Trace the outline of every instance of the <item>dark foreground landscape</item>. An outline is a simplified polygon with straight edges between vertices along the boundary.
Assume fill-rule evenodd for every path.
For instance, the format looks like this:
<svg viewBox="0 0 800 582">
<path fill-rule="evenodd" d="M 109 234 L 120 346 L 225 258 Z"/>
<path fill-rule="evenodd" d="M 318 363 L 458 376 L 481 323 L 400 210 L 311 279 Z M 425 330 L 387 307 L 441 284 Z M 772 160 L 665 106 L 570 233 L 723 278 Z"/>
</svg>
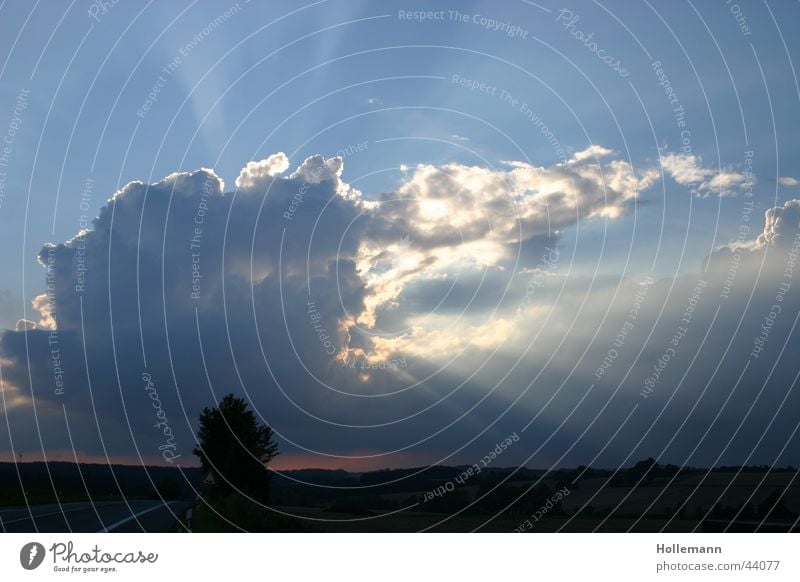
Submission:
<svg viewBox="0 0 800 582">
<path fill-rule="evenodd" d="M 486 468 L 479 472 L 473 467 L 427 467 L 354 473 L 343 471 L 308 469 L 273 473 L 266 508 L 238 496 L 221 497 L 215 487 L 202 486 L 201 469 L 65 463 L 0 463 L 0 519 L 3 531 L 77 532 L 82 531 L 331 531 L 362 532 L 461 531 L 514 532 L 734 531 L 797 532 L 800 513 L 800 483 L 797 468 L 721 467 L 711 470 L 660 465 L 649 459 L 618 471 L 581 467 L 548 472 L 524 468 Z"/>
</svg>

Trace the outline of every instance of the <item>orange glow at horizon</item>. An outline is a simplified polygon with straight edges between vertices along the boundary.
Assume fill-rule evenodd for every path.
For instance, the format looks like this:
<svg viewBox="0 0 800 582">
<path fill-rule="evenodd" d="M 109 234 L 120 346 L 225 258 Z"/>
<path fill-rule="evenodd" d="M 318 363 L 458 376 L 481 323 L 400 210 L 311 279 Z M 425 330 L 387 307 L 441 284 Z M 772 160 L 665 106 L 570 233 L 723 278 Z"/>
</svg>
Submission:
<svg viewBox="0 0 800 582">
<path fill-rule="evenodd" d="M 358 456 L 379 455 L 363 458 L 329 457 L 307 453 L 290 453 L 278 455 L 268 466 L 272 469 L 278 471 L 309 469 L 343 470 L 351 472 L 363 472 L 389 468 L 398 469 L 425 466 L 435 463 L 440 460 L 429 454 L 399 453 L 381 456 L 379 451 L 354 451 L 349 454 Z M 159 455 L 118 455 L 104 455 L 64 449 L 46 451 L 46 455 L 40 451 L 22 451 L 22 462 L 27 463 L 48 461 L 74 463 L 77 459 L 78 463 L 89 464 L 173 467 L 191 468 L 200 466 L 199 461 L 194 455 L 186 455 L 174 463 L 168 463 Z M 1 451 L 0 462 L 19 462 L 19 452 L 15 455 L 8 451 Z"/>
</svg>

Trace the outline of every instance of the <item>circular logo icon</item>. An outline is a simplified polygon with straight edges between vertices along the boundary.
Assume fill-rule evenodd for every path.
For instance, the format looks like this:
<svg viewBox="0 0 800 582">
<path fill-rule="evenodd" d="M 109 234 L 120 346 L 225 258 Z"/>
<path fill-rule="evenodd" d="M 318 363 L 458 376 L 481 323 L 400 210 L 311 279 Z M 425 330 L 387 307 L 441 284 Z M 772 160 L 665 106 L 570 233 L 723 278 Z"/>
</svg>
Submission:
<svg viewBox="0 0 800 582">
<path fill-rule="evenodd" d="M 27 570 L 33 570 L 40 566 L 45 557 L 45 549 L 43 545 L 37 542 L 30 542 L 23 546 L 20 552 L 20 562 L 23 568 Z"/>
</svg>

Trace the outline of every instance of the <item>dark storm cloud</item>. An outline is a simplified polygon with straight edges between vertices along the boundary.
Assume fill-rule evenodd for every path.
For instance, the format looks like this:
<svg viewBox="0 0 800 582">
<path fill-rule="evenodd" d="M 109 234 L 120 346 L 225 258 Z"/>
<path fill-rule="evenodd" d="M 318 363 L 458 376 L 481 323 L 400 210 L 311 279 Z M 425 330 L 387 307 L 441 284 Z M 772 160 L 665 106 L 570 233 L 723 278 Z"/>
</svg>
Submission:
<svg viewBox="0 0 800 582">
<path fill-rule="evenodd" d="M 751 403 L 755 408 L 729 450 L 739 453 L 758 447 L 760 462 L 786 438 L 799 400 L 793 395 L 778 409 L 798 365 L 785 355 L 798 349 L 791 327 L 798 310 L 796 294 L 785 296 L 763 352 L 749 364 L 746 381 L 733 388 L 786 273 L 798 220 L 795 200 L 769 212 L 765 232 L 740 248 L 721 248 L 691 275 L 652 282 L 621 345 L 614 346 L 641 286 L 638 279 L 584 279 L 558 263 L 558 231 L 591 216 L 618 218 L 654 179 L 652 169 L 639 175 L 618 159 L 602 163 L 612 152 L 595 145 L 568 162 L 544 169 L 516 163 L 498 172 L 456 165 L 418 168 L 395 192 L 370 199 L 344 183 L 342 159 L 312 156 L 287 176 L 289 162 L 282 153 L 247 165 L 230 193 L 211 170 L 171 175 L 157 184 L 132 183 L 113 196 L 89 230 L 60 245 L 45 245 L 39 259 L 47 270 L 47 291 L 35 300 L 41 319 L 4 333 L 0 347 L 11 431 L 16 449 L 39 449 L 39 430 L 44 448 L 124 456 L 136 451 L 151 459 L 166 450 L 187 460 L 194 442 L 191 432 L 199 411 L 229 391 L 247 394 L 257 411 L 280 433 L 283 451 L 365 456 L 398 449 L 431 462 L 465 445 L 473 451 L 521 429 L 538 414 L 506 463 L 518 462 L 553 435 L 532 464 L 556 463 L 588 425 L 592 429 L 566 457 L 572 462 L 588 462 L 636 404 L 639 410 L 602 457 L 610 463 L 649 455 L 666 446 L 671 460 L 684 460 L 699 441 L 691 440 L 713 423 L 715 428 L 698 450 L 696 465 L 715 460 Z M 687 329 L 645 399 L 645 383 L 674 338 L 699 279 L 704 283 Z M 617 354 L 601 374 L 597 373 L 613 348 Z M 576 405 L 575 412 L 558 432 L 553 433 Z M 39 417 L 38 430 L 32 416 L 34 399 Z M 779 412 L 768 431 L 770 413 Z"/>
</svg>

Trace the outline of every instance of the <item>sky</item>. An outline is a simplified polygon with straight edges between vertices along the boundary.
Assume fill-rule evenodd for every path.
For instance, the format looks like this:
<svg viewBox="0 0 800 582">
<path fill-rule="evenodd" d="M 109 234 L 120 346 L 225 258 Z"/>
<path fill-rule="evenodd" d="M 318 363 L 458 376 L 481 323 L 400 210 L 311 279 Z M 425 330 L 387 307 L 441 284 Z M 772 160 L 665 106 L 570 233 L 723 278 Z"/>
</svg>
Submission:
<svg viewBox="0 0 800 582">
<path fill-rule="evenodd" d="M 678 465 L 798 464 L 797 380 L 800 192 L 800 88 L 794 68 L 800 49 L 789 25 L 800 15 L 797 3 L 459 2 L 95 2 L 5 2 L 0 5 L 0 373 L 3 392 L 0 458 L 193 464 L 197 415 L 230 391 L 243 396 L 275 431 L 282 451 L 275 468 L 321 467 L 353 470 L 476 462 L 511 434 L 520 437 L 495 463 L 536 467 L 628 465 L 647 456 Z"/>
</svg>

